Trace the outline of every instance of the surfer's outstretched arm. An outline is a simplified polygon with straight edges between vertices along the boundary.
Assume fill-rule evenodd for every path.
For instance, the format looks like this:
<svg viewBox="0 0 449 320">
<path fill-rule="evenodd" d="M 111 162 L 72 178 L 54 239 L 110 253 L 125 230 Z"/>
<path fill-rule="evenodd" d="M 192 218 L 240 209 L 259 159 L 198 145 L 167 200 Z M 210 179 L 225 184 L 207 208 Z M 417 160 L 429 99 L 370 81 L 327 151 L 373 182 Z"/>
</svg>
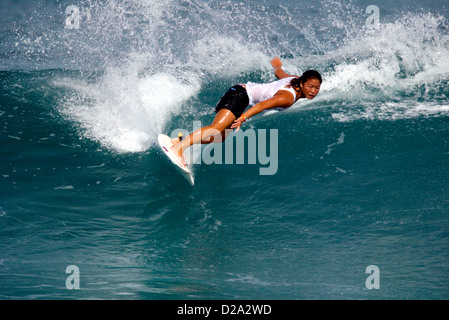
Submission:
<svg viewBox="0 0 449 320">
<path fill-rule="evenodd" d="M 291 106 L 295 101 L 292 97 L 290 93 L 286 91 L 283 91 L 278 93 L 272 98 L 261 102 L 252 107 L 247 111 L 240 117 L 234 121 L 230 128 L 234 129 L 239 130 L 241 125 L 249 118 L 267 109 L 274 108 L 286 108 Z"/>
<path fill-rule="evenodd" d="M 279 57 L 275 57 L 272 61 L 271 59 L 271 63 L 273 67 L 275 76 L 279 79 L 281 79 L 289 77 L 297 77 L 299 76 L 289 74 L 285 72 L 282 68 L 282 62 L 281 62 Z"/>
</svg>

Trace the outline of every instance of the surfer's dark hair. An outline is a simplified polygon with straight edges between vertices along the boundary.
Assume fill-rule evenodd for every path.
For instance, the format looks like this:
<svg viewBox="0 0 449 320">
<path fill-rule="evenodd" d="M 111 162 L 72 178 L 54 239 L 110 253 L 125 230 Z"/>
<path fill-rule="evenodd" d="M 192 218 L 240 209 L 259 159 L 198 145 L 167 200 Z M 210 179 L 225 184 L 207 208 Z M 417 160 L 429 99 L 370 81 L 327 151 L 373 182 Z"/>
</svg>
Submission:
<svg viewBox="0 0 449 320">
<path fill-rule="evenodd" d="M 292 87 L 299 88 L 301 83 L 303 84 L 309 80 L 310 79 L 317 79 L 320 83 L 321 85 L 322 81 L 322 77 L 320 73 L 314 70 L 306 70 L 301 77 L 292 79 L 291 83 L 290 83 Z"/>
</svg>

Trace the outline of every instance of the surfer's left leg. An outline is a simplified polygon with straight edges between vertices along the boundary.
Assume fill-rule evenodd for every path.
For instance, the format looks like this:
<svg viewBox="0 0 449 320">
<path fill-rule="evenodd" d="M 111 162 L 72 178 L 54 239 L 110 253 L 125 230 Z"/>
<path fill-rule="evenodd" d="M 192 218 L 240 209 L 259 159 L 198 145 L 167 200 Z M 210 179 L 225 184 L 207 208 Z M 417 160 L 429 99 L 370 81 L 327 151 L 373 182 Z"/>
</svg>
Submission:
<svg viewBox="0 0 449 320">
<path fill-rule="evenodd" d="M 224 142 L 227 137 L 232 133 L 234 129 L 230 128 L 232 127 L 230 126 L 227 128 L 222 132 L 216 135 L 209 137 L 207 141 L 203 139 L 201 143 L 202 144 L 216 143 L 220 143 Z M 181 138 L 177 137 L 172 139 L 171 140 L 172 144 L 174 145 L 180 142 L 181 140 Z"/>
<path fill-rule="evenodd" d="M 187 138 L 175 144 L 172 148 L 178 155 L 183 162 L 183 151 L 195 143 L 207 144 L 213 142 L 222 142 L 232 130 L 228 130 L 237 118 L 242 114 L 249 103 L 249 99 L 245 85 L 237 85 L 230 88 L 220 99 L 215 109 L 216 115 L 211 125 L 202 128 L 195 131 Z"/>
<path fill-rule="evenodd" d="M 190 136 L 175 144 L 172 148 L 178 155 L 182 160 L 184 150 L 194 144 L 207 144 L 212 142 L 217 141 L 218 136 L 221 136 L 221 143 L 230 132 L 230 130 L 228 130 L 236 118 L 234 114 L 229 110 L 225 109 L 220 109 L 217 113 L 211 125 L 201 128 L 193 132 Z"/>
</svg>

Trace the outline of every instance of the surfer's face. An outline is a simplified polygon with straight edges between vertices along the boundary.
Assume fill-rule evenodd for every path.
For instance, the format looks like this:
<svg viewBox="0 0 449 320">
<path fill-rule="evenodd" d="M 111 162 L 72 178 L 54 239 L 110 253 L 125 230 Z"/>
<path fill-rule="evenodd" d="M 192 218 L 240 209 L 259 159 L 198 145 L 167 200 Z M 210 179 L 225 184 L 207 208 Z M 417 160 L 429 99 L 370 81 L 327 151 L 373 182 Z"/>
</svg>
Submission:
<svg viewBox="0 0 449 320">
<path fill-rule="evenodd" d="M 311 100 L 312 99 L 317 95 L 320 89 L 320 86 L 321 84 L 319 80 L 314 78 L 310 78 L 303 84 L 301 84 L 301 88 L 302 92 L 306 98 Z"/>
</svg>

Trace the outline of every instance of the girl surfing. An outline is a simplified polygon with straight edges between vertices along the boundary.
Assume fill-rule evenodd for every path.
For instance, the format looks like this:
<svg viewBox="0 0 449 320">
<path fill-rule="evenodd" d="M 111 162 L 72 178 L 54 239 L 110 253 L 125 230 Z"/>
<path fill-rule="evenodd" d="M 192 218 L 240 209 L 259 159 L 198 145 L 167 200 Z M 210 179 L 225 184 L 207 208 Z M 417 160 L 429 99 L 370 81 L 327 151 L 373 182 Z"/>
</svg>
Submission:
<svg viewBox="0 0 449 320">
<path fill-rule="evenodd" d="M 249 82 L 249 83 L 236 85 L 230 88 L 220 99 L 215 109 L 216 115 L 211 125 L 199 129 L 190 134 L 190 136 L 181 140 L 178 138 L 172 139 L 172 150 L 177 154 L 184 166 L 185 164 L 183 156 L 184 150 L 194 144 L 207 144 L 213 142 L 223 142 L 233 129 L 239 130 L 243 123 L 251 117 L 265 110 L 273 108 L 288 108 L 302 98 L 313 99 L 319 92 L 322 81 L 321 75 L 316 70 L 308 70 L 301 76 L 292 75 L 285 72 L 282 68 L 282 63 L 278 56 L 271 61 L 277 81 L 263 84 Z M 249 105 L 252 107 L 245 111 Z"/>
</svg>

